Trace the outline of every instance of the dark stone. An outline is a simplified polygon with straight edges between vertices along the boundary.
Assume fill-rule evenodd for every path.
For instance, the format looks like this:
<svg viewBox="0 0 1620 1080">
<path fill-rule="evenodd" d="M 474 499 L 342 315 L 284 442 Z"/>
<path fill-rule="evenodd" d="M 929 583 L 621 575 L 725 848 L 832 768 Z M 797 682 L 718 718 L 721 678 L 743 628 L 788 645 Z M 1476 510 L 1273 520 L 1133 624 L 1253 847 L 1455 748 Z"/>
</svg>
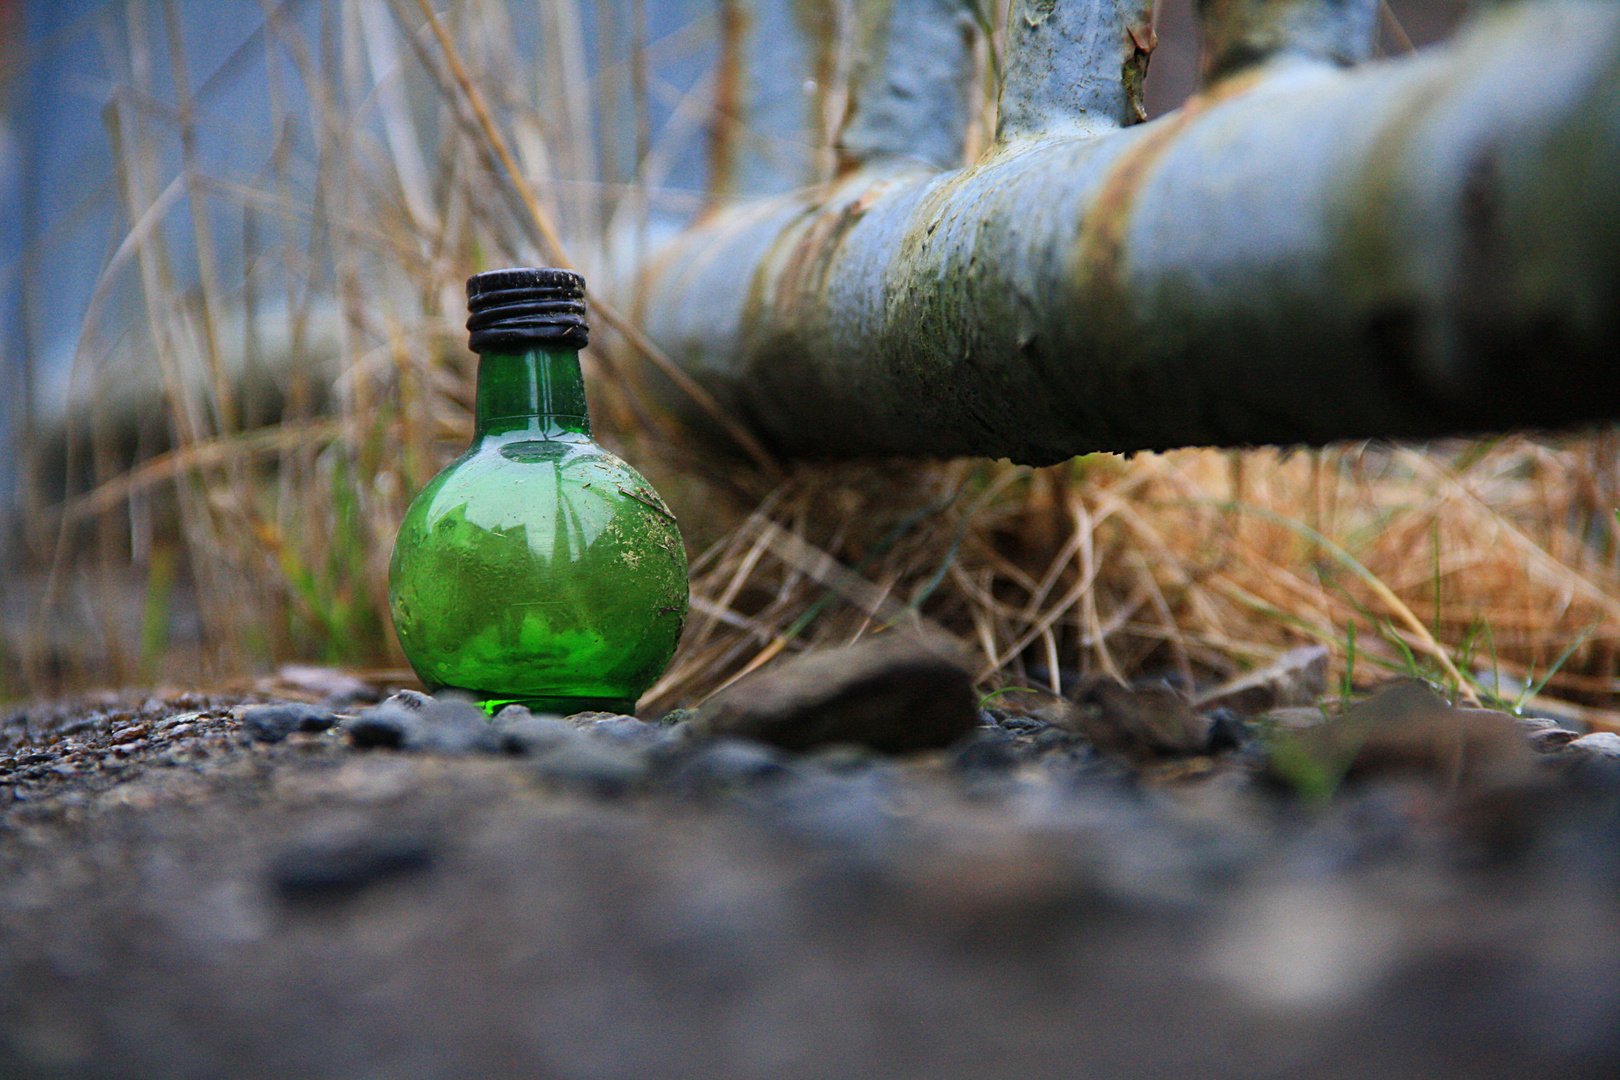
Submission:
<svg viewBox="0 0 1620 1080">
<path fill-rule="evenodd" d="M 536 755 L 581 738 L 579 731 L 566 721 L 554 716 L 537 716 L 523 708 L 522 714 L 508 718 L 516 707 L 509 707 L 496 717 L 495 726 L 501 749 L 506 753 L 520 755 Z"/>
<path fill-rule="evenodd" d="M 751 739 L 796 752 L 833 743 L 854 743 L 892 754 L 946 747 L 979 725 L 970 674 L 940 647 L 892 635 L 849 647 L 806 655 L 745 679 L 713 700 L 693 727 L 702 733 Z"/>
<path fill-rule="evenodd" d="M 387 705 L 392 705 L 413 711 L 421 711 L 434 703 L 436 699 L 429 695 L 421 692 L 409 689 L 402 689 L 397 691 L 380 704 Z"/>
<path fill-rule="evenodd" d="M 1217 707 L 1206 712 L 1209 725 L 1207 736 L 1207 749 L 1210 754 L 1242 749 L 1250 741 L 1249 726 L 1243 717 L 1229 707 Z"/>
<path fill-rule="evenodd" d="M 357 716 L 342 723 L 341 729 L 355 747 L 360 749 L 381 748 L 400 748 L 404 744 L 407 726 L 416 723 L 416 715 L 401 707 L 385 702 L 378 706 L 364 711 Z"/>
<path fill-rule="evenodd" d="M 740 739 L 722 738 L 696 744 L 687 752 L 678 754 L 667 762 L 662 784 L 670 790 L 683 794 L 701 794 L 745 787 L 784 777 L 791 769 L 780 750 L 759 743 Z"/>
<path fill-rule="evenodd" d="M 328 730 L 338 722 L 338 717 L 329 710 L 304 703 L 287 702 L 253 706 L 242 710 L 239 717 L 245 731 L 259 741 L 272 743 L 281 741 L 294 732 L 316 732 Z"/>
<path fill-rule="evenodd" d="M 1142 764 L 1165 758 L 1204 754 L 1209 746 L 1210 719 L 1194 714 L 1187 696 L 1165 684 L 1130 687 L 1103 676 L 1090 682 L 1077 697 L 1070 718 L 1074 728 L 1102 752 L 1117 754 Z"/>
<path fill-rule="evenodd" d="M 522 704 L 512 703 L 504 706 L 492 717 L 492 721 L 499 727 L 516 723 L 523 719 L 537 715 Z"/>
<path fill-rule="evenodd" d="M 403 747 L 408 750 L 452 754 L 464 754 L 476 752 L 493 753 L 503 750 L 503 740 L 501 734 L 481 707 L 471 702 L 454 698 L 435 701 L 422 708 L 404 728 Z"/>
<path fill-rule="evenodd" d="M 465 700 L 448 698 L 444 700 L 429 699 L 429 703 L 418 710 L 388 700 L 343 723 L 342 728 L 357 748 L 383 747 L 434 753 L 453 754 L 510 752 L 510 747 L 500 731 L 477 705 Z"/>
<path fill-rule="evenodd" d="M 644 722 L 630 716 L 610 715 L 580 725 L 580 731 L 637 746 L 646 747 L 659 744 L 669 737 L 667 731 L 657 725 Z"/>
<path fill-rule="evenodd" d="M 324 905 L 350 899 L 372 885 L 431 869 L 436 857 L 432 844 L 419 837 L 394 835 L 365 837 L 335 842 L 305 844 L 287 850 L 273 860 L 269 868 L 270 884 L 276 895 L 284 902 L 295 905 Z"/>
<path fill-rule="evenodd" d="M 1269 770 L 1285 780 L 1301 766 L 1351 783 L 1400 777 L 1442 783 L 1457 793 L 1524 784 L 1535 779 L 1535 754 L 1526 743 L 1521 724 L 1507 714 L 1491 710 L 1454 707 L 1420 679 L 1404 679 L 1395 682 L 1326 721 L 1309 728 L 1277 731 L 1268 742 Z"/>
<path fill-rule="evenodd" d="M 1044 730 L 1050 726 L 1049 722 L 1038 718 L 1014 714 L 1005 714 L 996 721 L 999 727 L 1007 731 L 1015 733 L 1032 733 Z"/>
<path fill-rule="evenodd" d="M 569 721 L 579 727 L 587 727 L 599 722 L 623 718 L 634 719 L 634 717 L 628 717 L 624 714 L 600 710 L 588 710 L 567 715 Z"/>
<path fill-rule="evenodd" d="M 1019 760 L 1019 747 L 1013 736 L 997 727 L 977 732 L 970 738 L 959 743 L 952 754 L 956 768 L 966 771 L 1004 772 L 1016 767 Z"/>
<path fill-rule="evenodd" d="M 1573 756 L 1578 755 L 1596 760 L 1613 760 L 1620 761 L 1620 735 L 1610 732 L 1595 732 L 1569 741 L 1562 751 L 1565 755 Z"/>
</svg>

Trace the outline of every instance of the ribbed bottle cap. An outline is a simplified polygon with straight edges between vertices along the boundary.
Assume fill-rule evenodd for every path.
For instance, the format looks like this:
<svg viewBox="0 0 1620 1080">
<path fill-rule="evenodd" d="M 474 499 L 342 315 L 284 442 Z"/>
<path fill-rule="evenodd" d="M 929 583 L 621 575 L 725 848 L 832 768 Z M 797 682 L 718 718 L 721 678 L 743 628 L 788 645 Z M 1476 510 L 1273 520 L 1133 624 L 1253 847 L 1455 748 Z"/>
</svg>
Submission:
<svg viewBox="0 0 1620 1080">
<path fill-rule="evenodd" d="M 588 342 L 583 276 L 571 271 L 553 268 L 514 268 L 480 272 L 467 280 L 469 345 L 478 353 L 519 351 L 541 345 L 558 345 L 582 349 Z"/>
</svg>

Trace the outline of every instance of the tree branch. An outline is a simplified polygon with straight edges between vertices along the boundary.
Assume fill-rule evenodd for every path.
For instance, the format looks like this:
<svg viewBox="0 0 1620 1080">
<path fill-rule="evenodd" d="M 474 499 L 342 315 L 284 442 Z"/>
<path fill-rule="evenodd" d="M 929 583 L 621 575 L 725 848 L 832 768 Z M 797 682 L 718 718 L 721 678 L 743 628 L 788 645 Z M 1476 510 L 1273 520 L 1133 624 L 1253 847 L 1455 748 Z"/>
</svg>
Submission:
<svg viewBox="0 0 1620 1080">
<path fill-rule="evenodd" d="M 1014 0 L 1008 18 L 1007 71 L 1000 98 L 998 137 L 1004 140 L 1023 136 L 1096 133 L 1145 120 L 1142 91 L 1148 58 L 1156 42 L 1152 26 L 1153 0 L 1106 0 L 1076 4 L 1059 0 Z"/>
<path fill-rule="evenodd" d="M 974 73 L 973 47 L 975 31 L 968 0 L 872 0 L 858 8 L 856 56 L 850 112 L 837 140 L 841 171 L 892 159 L 904 159 L 938 169 L 960 165 L 963 155 L 963 139 L 970 111 L 968 90 Z"/>
<path fill-rule="evenodd" d="M 1004 456 L 1039 464 L 1090 451 L 1408 437 L 1585 422 L 1620 414 L 1620 407 L 1620 101 L 1620 13 L 1612 4 L 1550 1 L 1485 12 L 1448 49 L 1349 70 L 1342 67 L 1364 4 L 1249 2 L 1282 20 L 1213 39 L 1250 43 L 1212 53 L 1225 76 L 1179 111 L 1153 122 L 1081 137 L 1067 117 L 1109 114 L 1123 123 L 1119 80 L 1105 93 L 1083 87 L 1060 108 L 1059 84 L 1008 68 L 1008 93 L 1029 105 L 1009 137 L 968 170 L 923 176 L 857 171 L 825 195 L 757 202 L 683 235 L 646 269 L 648 332 L 732 414 L 786 454 L 847 457 L 895 454 Z M 1309 6 L 1338 11 L 1345 24 L 1328 34 L 1282 32 Z M 1061 26 L 1090 26 L 1059 0 L 1049 16 Z M 707 421 L 672 392 L 667 399 L 700 429 Z"/>
</svg>

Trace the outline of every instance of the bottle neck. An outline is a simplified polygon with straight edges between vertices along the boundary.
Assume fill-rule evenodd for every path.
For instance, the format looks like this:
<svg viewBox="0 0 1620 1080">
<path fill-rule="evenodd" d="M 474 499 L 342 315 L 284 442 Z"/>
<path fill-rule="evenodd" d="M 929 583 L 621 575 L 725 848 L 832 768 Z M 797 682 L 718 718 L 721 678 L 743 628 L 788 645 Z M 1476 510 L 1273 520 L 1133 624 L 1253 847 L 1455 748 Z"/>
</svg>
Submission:
<svg viewBox="0 0 1620 1080">
<path fill-rule="evenodd" d="M 552 438 L 569 433 L 590 436 L 590 422 L 577 349 L 560 346 L 544 346 L 518 353 L 484 353 L 479 359 L 475 411 L 475 439 L 518 431 L 533 431 L 535 438 Z"/>
</svg>

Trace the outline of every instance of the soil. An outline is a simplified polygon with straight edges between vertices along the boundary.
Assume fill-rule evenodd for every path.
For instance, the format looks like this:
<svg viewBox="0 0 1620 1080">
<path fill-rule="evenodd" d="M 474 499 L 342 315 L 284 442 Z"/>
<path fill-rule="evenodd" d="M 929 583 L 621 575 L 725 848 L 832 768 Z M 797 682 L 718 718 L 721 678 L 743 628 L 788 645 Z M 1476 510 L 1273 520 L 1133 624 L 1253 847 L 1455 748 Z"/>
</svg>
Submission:
<svg viewBox="0 0 1620 1080">
<path fill-rule="evenodd" d="M 289 694 L 113 696 L 15 709 L 0 737 L 0 1077 L 30 1077 L 1035 1077 L 1598 1078 L 1620 1071 L 1620 773 L 1611 757 L 1538 743 L 1548 753 L 1463 750 L 1440 766 L 1381 755 L 1318 798 L 1241 737 L 1217 752 L 1134 757 L 1098 753 L 1093 728 L 999 710 L 951 748 L 892 757 L 843 745 L 802 753 L 615 717 L 506 717 L 500 738 L 459 739 L 455 709 L 408 698 L 368 711 L 364 686 L 344 694 L 285 714 L 245 709 Z M 426 704 L 432 739 L 398 718 Z"/>
</svg>

